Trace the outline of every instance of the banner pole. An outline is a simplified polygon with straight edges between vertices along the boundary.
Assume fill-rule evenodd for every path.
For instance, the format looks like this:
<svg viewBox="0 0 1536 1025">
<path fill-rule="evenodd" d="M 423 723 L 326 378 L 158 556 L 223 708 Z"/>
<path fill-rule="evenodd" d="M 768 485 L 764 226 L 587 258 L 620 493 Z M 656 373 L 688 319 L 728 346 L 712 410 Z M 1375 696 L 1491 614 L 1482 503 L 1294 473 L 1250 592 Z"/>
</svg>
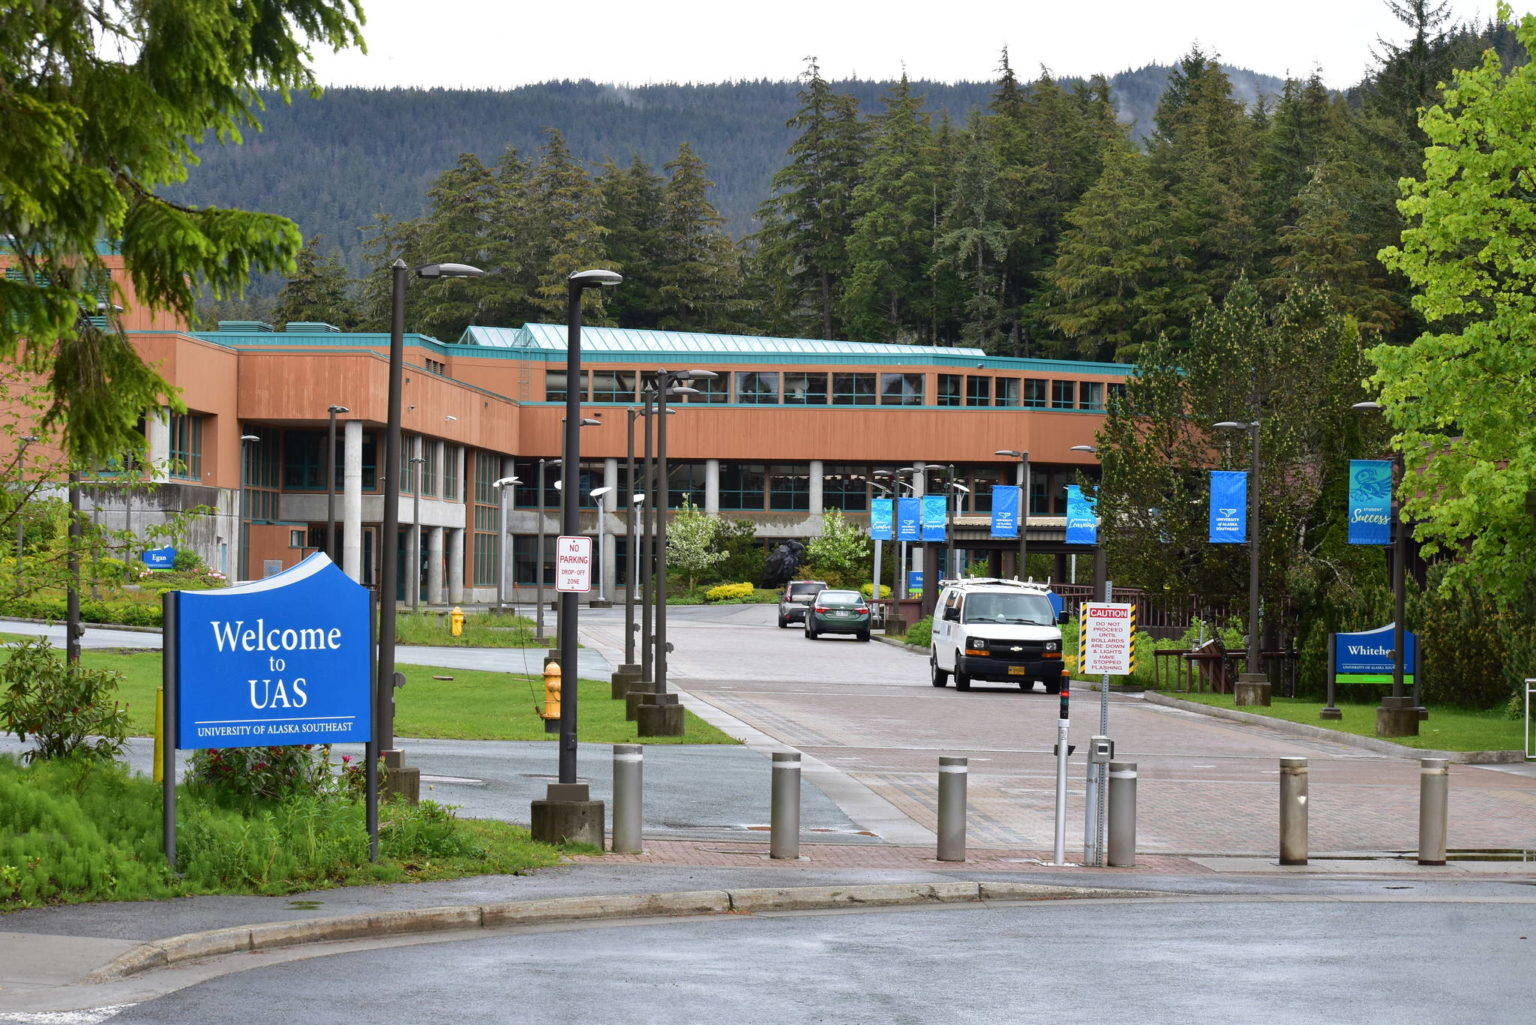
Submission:
<svg viewBox="0 0 1536 1025">
<path fill-rule="evenodd" d="M 176 802 L 175 756 L 178 745 L 179 721 L 179 687 L 177 657 L 177 626 L 178 592 L 168 590 L 162 597 L 162 659 L 163 725 L 165 737 L 161 752 L 163 849 L 168 867 L 174 872 L 177 864 Z"/>
<path fill-rule="evenodd" d="M 377 589 L 370 589 L 370 649 L 375 657 L 370 660 L 370 693 L 369 716 L 370 723 L 369 738 L 365 744 L 366 824 L 369 840 L 369 862 L 377 862 L 379 839 L 378 801 L 378 661 L 376 648 L 378 640 L 377 624 L 379 610 Z"/>
</svg>

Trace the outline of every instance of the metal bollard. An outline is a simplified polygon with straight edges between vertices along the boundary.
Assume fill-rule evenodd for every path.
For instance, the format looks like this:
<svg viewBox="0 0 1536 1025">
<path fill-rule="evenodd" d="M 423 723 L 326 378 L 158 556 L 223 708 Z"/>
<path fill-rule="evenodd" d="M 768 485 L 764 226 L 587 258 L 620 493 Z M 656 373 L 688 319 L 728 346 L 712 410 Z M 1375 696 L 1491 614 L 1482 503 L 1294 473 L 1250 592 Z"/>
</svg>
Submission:
<svg viewBox="0 0 1536 1025">
<path fill-rule="evenodd" d="M 1447 858 L 1447 821 L 1449 766 L 1447 759 L 1426 758 L 1421 760 L 1420 779 L 1421 787 L 1419 821 L 1419 864 L 1433 866 L 1445 865 Z"/>
<path fill-rule="evenodd" d="M 801 754 L 797 752 L 774 752 L 772 757 L 771 822 L 770 856 L 774 859 L 797 859 L 799 855 Z"/>
<path fill-rule="evenodd" d="M 1280 758 L 1280 865 L 1305 865 L 1308 861 L 1308 760 L 1300 757 Z"/>
<path fill-rule="evenodd" d="M 939 762 L 937 861 L 964 862 L 966 858 L 966 838 L 968 759 L 964 757 L 940 756 Z"/>
<path fill-rule="evenodd" d="M 615 744 L 613 748 L 613 823 L 610 849 L 615 853 L 642 853 L 643 793 L 643 746 L 638 744 Z"/>
<path fill-rule="evenodd" d="M 1137 785 L 1138 773 L 1136 763 L 1122 762 L 1111 762 L 1109 766 L 1107 864 L 1111 867 L 1135 867 Z"/>
</svg>

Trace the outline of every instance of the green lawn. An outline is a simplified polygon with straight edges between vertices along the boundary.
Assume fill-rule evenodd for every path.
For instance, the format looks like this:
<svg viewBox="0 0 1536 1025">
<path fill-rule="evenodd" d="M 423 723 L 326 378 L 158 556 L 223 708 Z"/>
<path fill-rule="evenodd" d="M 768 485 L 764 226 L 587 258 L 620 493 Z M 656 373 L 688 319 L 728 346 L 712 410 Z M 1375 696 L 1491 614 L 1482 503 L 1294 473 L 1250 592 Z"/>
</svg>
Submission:
<svg viewBox="0 0 1536 1025">
<path fill-rule="evenodd" d="M 515 674 L 421 666 L 399 665 L 408 682 L 397 696 L 396 734 L 406 737 L 481 740 L 553 740 L 535 713 L 535 705 L 542 702 L 542 680 Z M 151 735 L 154 724 L 154 694 L 161 681 L 161 660 L 159 651 L 86 650 L 81 654 L 84 665 L 115 670 L 123 675 L 121 692 L 130 714 L 130 734 Z M 594 743 L 640 743 L 635 724 L 625 720 L 623 703 L 612 700 L 608 681 L 584 680 L 580 682 L 579 739 Z M 685 710 L 685 732 L 682 738 L 644 738 L 644 743 L 733 744 L 737 742 Z M 433 676 L 448 676 L 451 680 L 435 680 Z"/>
<path fill-rule="evenodd" d="M 1412 748 L 1458 751 L 1473 750 L 1510 750 L 1523 748 L 1522 722 L 1508 718 L 1500 711 L 1475 711 L 1453 708 L 1431 707 L 1428 719 L 1420 723 L 1420 732 L 1416 737 L 1390 738 L 1393 742 Z M 1244 707 L 1240 710 L 1364 736 L 1375 736 L 1376 704 L 1339 704 L 1343 719 L 1328 722 L 1318 717 L 1324 703 L 1316 699 L 1275 697 L 1270 707 Z M 1218 707 L 1233 708 L 1233 696 L 1205 693 L 1166 692 L 1167 696 Z"/>
<path fill-rule="evenodd" d="M 461 636 L 452 636 L 448 615 L 435 612 L 411 613 L 402 610 L 396 617 L 397 643 L 405 645 L 532 648 L 544 646 L 548 641 L 535 640 L 533 620 L 521 616 L 475 613 L 467 614 Z M 553 632 L 552 616 L 549 631 Z"/>
</svg>

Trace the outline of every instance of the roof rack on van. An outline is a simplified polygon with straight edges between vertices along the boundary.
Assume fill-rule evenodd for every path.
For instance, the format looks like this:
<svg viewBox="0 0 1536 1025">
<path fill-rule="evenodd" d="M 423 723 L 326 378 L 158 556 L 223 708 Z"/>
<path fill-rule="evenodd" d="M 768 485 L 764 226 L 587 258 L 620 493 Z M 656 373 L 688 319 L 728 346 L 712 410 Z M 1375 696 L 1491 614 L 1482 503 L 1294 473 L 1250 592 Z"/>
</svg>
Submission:
<svg viewBox="0 0 1536 1025">
<path fill-rule="evenodd" d="M 1048 584 L 1032 581 L 1027 582 L 1016 579 L 972 577 L 972 578 L 940 580 L 940 586 L 970 585 L 983 584 L 988 585 L 1011 586 L 1032 589 L 1050 589 Z"/>
</svg>

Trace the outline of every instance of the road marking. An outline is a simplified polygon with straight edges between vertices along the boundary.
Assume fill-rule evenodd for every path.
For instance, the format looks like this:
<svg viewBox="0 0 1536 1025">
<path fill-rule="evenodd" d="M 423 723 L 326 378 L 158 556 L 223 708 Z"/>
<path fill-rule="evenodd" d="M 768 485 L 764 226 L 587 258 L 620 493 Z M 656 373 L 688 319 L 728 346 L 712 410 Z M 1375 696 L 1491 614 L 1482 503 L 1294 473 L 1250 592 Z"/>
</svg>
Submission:
<svg viewBox="0 0 1536 1025">
<path fill-rule="evenodd" d="M 134 1004 L 118 1004 L 89 1009 L 66 1011 L 22 1012 L 0 1013 L 0 1022 L 15 1023 L 22 1025 L 95 1025 L 114 1017 Z"/>
</svg>

